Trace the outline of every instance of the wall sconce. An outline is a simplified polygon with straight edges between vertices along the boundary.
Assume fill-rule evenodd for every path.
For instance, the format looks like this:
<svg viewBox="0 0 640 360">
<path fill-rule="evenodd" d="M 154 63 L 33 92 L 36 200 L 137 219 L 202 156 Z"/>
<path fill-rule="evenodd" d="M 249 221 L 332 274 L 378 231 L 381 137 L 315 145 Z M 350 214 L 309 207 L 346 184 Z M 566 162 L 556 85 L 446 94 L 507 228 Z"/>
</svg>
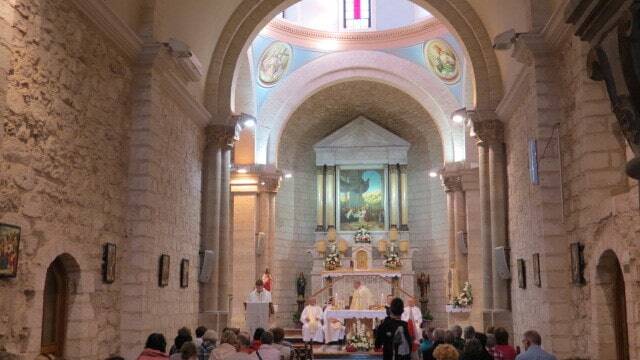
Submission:
<svg viewBox="0 0 640 360">
<path fill-rule="evenodd" d="M 466 108 L 461 108 L 461 109 L 454 111 L 451 115 L 451 119 L 454 123 L 459 124 L 464 124 L 466 121 L 468 117 L 467 110 Z"/>
</svg>

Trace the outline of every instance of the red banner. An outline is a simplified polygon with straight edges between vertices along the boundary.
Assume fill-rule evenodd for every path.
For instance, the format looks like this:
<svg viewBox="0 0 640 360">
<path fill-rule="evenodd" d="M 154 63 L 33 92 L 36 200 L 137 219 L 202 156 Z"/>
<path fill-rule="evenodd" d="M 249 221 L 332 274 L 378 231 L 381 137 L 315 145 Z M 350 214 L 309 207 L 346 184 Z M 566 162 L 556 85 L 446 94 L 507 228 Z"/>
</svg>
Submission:
<svg viewBox="0 0 640 360">
<path fill-rule="evenodd" d="M 354 19 L 361 19 L 361 0 L 354 0 L 354 9 L 353 7 L 354 15 Z"/>
</svg>

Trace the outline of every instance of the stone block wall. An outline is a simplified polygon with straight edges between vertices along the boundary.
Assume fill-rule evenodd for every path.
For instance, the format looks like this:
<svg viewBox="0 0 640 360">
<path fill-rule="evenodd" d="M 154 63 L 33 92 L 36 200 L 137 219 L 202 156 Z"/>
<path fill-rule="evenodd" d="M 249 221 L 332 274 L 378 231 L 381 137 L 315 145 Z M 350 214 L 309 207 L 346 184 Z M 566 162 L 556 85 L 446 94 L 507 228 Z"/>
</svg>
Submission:
<svg viewBox="0 0 640 360">
<path fill-rule="evenodd" d="M 22 226 L 18 277 L 0 281 L 0 345 L 31 358 L 40 350 L 43 293 L 45 274 L 50 263 L 59 255 L 66 254 L 75 268 L 65 270 L 79 273 L 73 284 L 67 337 L 77 346 L 69 344 L 70 358 L 97 358 L 119 351 L 120 279 L 110 285 L 102 283 L 100 274 L 101 245 L 106 242 L 115 243 L 121 250 L 125 239 L 126 184 L 128 155 L 127 148 L 132 70 L 131 64 L 66 0 L 28 1 L 3 2 L 0 6 L 4 24 L 11 24 L 12 29 L 2 33 L 2 71 L 1 92 L 7 106 L 1 108 L 2 124 L 0 131 L 0 222 Z M 118 277 L 123 275 L 119 267 Z"/>
</svg>

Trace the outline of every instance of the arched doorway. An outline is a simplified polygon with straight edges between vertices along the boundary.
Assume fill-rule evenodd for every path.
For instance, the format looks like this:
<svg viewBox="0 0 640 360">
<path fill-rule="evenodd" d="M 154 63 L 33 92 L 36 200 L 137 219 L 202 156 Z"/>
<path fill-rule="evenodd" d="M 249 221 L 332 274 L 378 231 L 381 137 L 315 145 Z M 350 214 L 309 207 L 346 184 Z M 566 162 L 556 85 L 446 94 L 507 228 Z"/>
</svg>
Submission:
<svg viewBox="0 0 640 360">
<path fill-rule="evenodd" d="M 596 291 L 594 299 L 595 308 L 594 315 L 596 333 L 594 335 L 594 342 L 597 347 L 598 359 L 625 360 L 630 360 L 629 349 L 626 307 L 625 286 L 623 274 L 618 258 L 612 250 L 606 250 L 599 259 L 596 271 Z"/>
<path fill-rule="evenodd" d="M 63 356 L 67 322 L 67 315 L 69 291 L 69 279 L 68 274 L 60 257 L 57 257 L 50 265 L 47 270 L 44 289 L 43 302 L 42 332 L 41 343 L 41 353 L 50 354 L 57 356 Z"/>
</svg>

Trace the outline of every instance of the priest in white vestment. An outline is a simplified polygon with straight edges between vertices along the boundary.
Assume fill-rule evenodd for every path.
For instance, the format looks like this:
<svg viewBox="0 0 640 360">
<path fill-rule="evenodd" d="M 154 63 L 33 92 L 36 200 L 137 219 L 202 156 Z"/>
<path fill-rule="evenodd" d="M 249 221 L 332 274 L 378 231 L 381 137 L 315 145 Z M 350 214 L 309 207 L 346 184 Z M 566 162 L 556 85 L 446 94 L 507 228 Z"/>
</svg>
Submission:
<svg viewBox="0 0 640 360">
<path fill-rule="evenodd" d="M 334 299 L 330 298 L 325 308 L 323 315 L 324 331 L 324 335 L 325 343 L 338 342 L 343 341 L 345 334 L 345 327 L 342 320 L 334 318 L 329 317 L 327 313 L 332 310 L 336 309 L 334 303 Z"/>
<path fill-rule="evenodd" d="M 316 298 L 310 298 L 307 305 L 301 314 L 300 319 L 303 325 L 302 329 L 303 341 L 306 342 L 323 342 L 323 329 L 322 325 L 323 311 L 321 307 L 316 305 Z"/>
<path fill-rule="evenodd" d="M 246 299 L 246 303 L 272 303 L 271 293 L 265 289 L 262 280 L 257 280 L 255 283 L 255 289 L 249 293 Z"/>
<path fill-rule="evenodd" d="M 422 314 L 420 308 L 416 306 L 415 298 L 411 297 L 407 301 L 407 305 L 404 309 L 404 311 L 401 317 L 402 320 L 407 322 L 409 326 L 409 332 L 414 340 L 414 349 L 417 348 L 415 344 L 419 344 L 419 342 L 422 337 L 422 332 L 420 326 L 422 322 Z"/>
<path fill-rule="evenodd" d="M 351 301 L 350 306 L 350 310 L 368 310 L 371 305 L 374 305 L 374 298 L 370 290 L 358 280 L 353 282 L 354 290 Z"/>
</svg>

